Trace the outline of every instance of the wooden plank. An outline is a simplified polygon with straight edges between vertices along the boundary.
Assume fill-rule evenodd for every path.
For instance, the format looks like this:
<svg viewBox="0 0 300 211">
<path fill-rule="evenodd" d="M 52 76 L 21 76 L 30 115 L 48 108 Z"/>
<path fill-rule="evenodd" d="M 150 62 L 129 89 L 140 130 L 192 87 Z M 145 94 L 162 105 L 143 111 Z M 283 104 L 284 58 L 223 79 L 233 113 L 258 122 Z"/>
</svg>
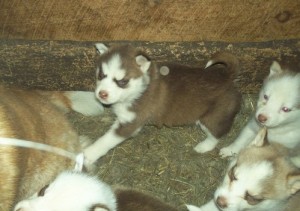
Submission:
<svg viewBox="0 0 300 211">
<path fill-rule="evenodd" d="M 3 83 L 25 87 L 52 90 L 93 90 L 95 82 L 95 72 L 94 57 L 96 54 L 93 42 L 59 41 L 39 41 L 17 40 L 0 40 L 0 82 Z M 273 60 L 293 62 L 299 60 L 300 50 L 300 40 L 287 40 L 285 41 L 273 41 L 267 42 L 245 43 L 209 42 L 106 42 L 106 44 L 127 43 L 143 48 L 150 56 L 153 59 L 157 61 L 169 61 L 187 64 L 204 66 L 210 55 L 217 51 L 221 51 L 225 50 L 233 53 L 241 60 L 241 70 L 239 79 L 237 84 L 243 93 L 252 93 L 257 92 L 264 78 L 269 73 L 269 66 Z"/>
<path fill-rule="evenodd" d="M 286 39 L 298 39 L 300 35 L 300 0 L 288 0 L 280 1 L 276 0 L 260 1 L 230 0 L 143 0 L 136 1 L 128 0 L 68 0 L 53 0 L 49 1 L 31 0 L 22 1 L 12 0 L 1 0 L 0 5 L 0 38 L 5 39 L 59 40 L 95 41 L 100 40 L 109 41 L 113 40 L 150 41 L 196 41 L 203 40 L 208 41 L 247 42 Z"/>
</svg>

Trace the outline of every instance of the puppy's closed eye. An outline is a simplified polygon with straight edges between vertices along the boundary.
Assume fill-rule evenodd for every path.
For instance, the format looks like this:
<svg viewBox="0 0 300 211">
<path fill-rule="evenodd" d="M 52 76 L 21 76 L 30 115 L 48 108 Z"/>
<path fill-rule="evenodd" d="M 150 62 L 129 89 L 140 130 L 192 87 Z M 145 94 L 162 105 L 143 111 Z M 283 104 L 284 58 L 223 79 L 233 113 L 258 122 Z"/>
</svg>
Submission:
<svg viewBox="0 0 300 211">
<path fill-rule="evenodd" d="M 230 170 L 229 169 L 228 176 L 231 182 L 237 180 L 236 176 L 235 175 L 235 170 L 237 166 L 238 165 L 234 165 Z"/>
<path fill-rule="evenodd" d="M 89 210 L 90 211 L 110 211 L 110 210 L 106 205 L 102 204 L 96 204 L 92 206 Z"/>
<path fill-rule="evenodd" d="M 38 192 L 38 197 L 40 197 L 44 196 L 46 191 L 49 186 L 49 184 L 45 186 Z"/>
<path fill-rule="evenodd" d="M 265 199 L 255 196 L 254 196 L 250 194 L 249 194 L 248 190 L 245 194 L 245 195 L 244 199 L 246 200 L 248 204 L 253 205 L 255 205 L 263 201 Z"/>
</svg>

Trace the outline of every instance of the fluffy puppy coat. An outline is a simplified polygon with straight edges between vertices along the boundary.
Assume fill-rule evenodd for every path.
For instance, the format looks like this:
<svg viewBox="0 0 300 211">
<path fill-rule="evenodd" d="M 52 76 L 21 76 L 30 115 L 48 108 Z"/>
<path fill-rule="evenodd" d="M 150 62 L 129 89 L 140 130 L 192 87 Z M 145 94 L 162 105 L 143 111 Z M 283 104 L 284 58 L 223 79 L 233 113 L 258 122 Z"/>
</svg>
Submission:
<svg viewBox="0 0 300 211">
<path fill-rule="evenodd" d="M 189 211 L 242 211 L 246 210 L 253 211 L 267 211 L 271 210 L 276 211 L 299 210 L 300 205 L 299 198 L 300 182 L 300 168 L 293 161 L 291 151 L 279 144 L 275 143 L 270 144 L 265 138 L 266 130 L 262 129 L 257 135 L 251 144 L 240 152 L 237 157 L 232 160 L 222 183 L 217 189 L 214 195 L 214 199 L 199 208 L 189 205 L 188 206 Z M 294 152 L 299 160 L 299 152 Z"/>
<path fill-rule="evenodd" d="M 147 211 L 178 211 L 176 208 L 164 202 L 157 198 L 145 193 L 132 189 L 120 188 L 116 188 L 115 191 L 118 207 L 118 211 L 142 211 L 140 210 Z"/>
<path fill-rule="evenodd" d="M 47 185 L 31 197 L 18 203 L 15 207 L 14 211 L 61 211 L 138 211 L 178 211 L 175 208 L 165 203 L 160 200 L 149 195 L 132 189 L 120 188 L 121 187 L 113 189 L 105 183 L 95 177 L 90 176 L 86 174 L 77 172 L 63 172 L 49 185 Z"/>
<path fill-rule="evenodd" d="M 9 87 L 0 86 L 0 137 L 15 138 L 46 144 L 64 149 L 70 152 L 76 153 L 82 150 L 78 136 L 64 115 L 64 112 L 70 109 L 75 109 L 86 114 L 90 112 L 84 105 L 86 100 L 89 98 L 89 104 L 94 106 L 97 110 L 92 112 L 95 114 L 101 112 L 101 106 L 90 93 L 82 92 L 53 92 L 27 91 Z M 37 150 L 18 147 L 0 145 L 0 209 L 6 211 L 11 210 L 14 203 L 33 194 L 36 190 L 50 181 L 63 169 L 69 168 L 73 168 L 74 162 L 66 158 L 50 153 Z M 63 111 L 58 109 L 57 104 Z"/>
<path fill-rule="evenodd" d="M 174 64 L 158 64 L 168 66 L 169 72 L 165 75 L 160 75 L 157 64 L 149 60 L 145 53 L 138 50 L 131 46 L 127 45 L 117 46 L 109 48 L 100 42 L 96 47 L 100 55 L 97 59 L 97 72 L 96 70 L 97 84 L 95 94 L 102 104 L 111 105 L 117 117 L 110 130 L 89 147 L 85 149 L 85 156 L 90 163 L 95 161 L 121 142 L 137 133 L 144 124 L 151 124 L 159 127 L 164 126 L 178 126 L 198 123 L 207 136 L 206 140 L 195 147 L 195 150 L 199 152 L 205 152 L 213 149 L 217 143 L 217 139 L 229 131 L 235 116 L 240 108 L 241 95 L 234 87 L 233 81 L 238 71 L 238 62 L 236 58 L 230 54 L 223 53 L 216 54 L 208 63 L 205 69 Z"/>
<path fill-rule="evenodd" d="M 114 194 L 111 188 L 106 184 L 96 178 L 83 173 L 75 172 L 68 172 L 66 171 L 57 176 L 57 178 L 51 183 L 43 187 L 39 191 L 29 198 L 19 202 L 15 207 L 13 211 L 41 211 L 39 210 L 48 211 L 117 211 L 116 199 Z"/>
<path fill-rule="evenodd" d="M 256 111 L 245 127 L 235 141 L 229 146 L 221 149 L 220 154 L 224 157 L 237 153 L 244 147 L 251 142 L 261 127 L 268 127 L 268 140 L 271 142 L 277 142 L 289 148 L 300 147 L 300 132 L 299 128 L 300 122 L 300 73 L 286 68 L 282 68 L 278 62 L 273 62 L 270 68 L 270 72 L 264 81 L 263 85 L 259 94 Z"/>
</svg>

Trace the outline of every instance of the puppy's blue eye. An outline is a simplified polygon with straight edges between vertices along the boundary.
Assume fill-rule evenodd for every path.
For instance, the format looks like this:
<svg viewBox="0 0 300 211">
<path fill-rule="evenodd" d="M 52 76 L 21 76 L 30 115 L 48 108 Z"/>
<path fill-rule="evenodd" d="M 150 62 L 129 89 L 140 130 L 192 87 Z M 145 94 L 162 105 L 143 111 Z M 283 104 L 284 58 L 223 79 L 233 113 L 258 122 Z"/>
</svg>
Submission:
<svg viewBox="0 0 300 211">
<path fill-rule="evenodd" d="M 291 111 L 291 109 L 286 107 L 284 107 L 283 106 L 282 111 L 286 112 L 286 113 Z"/>
<path fill-rule="evenodd" d="M 115 78 L 115 82 L 117 85 L 118 86 L 121 88 L 125 88 L 129 81 L 130 80 L 125 79 L 117 80 Z"/>
<path fill-rule="evenodd" d="M 265 94 L 263 97 L 266 101 L 267 100 L 269 99 L 269 96 Z"/>
</svg>

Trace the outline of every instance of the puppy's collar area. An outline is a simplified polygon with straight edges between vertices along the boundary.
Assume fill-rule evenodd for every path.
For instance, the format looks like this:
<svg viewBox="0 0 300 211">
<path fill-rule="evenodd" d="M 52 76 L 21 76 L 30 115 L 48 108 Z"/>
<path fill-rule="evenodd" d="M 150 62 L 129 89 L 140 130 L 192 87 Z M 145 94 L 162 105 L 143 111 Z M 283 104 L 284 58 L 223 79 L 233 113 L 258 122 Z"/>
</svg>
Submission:
<svg viewBox="0 0 300 211">
<path fill-rule="evenodd" d="M 66 157 L 74 161 L 75 161 L 75 165 L 74 170 L 77 171 L 82 171 L 84 163 L 84 157 L 83 153 L 77 154 L 77 155 L 64 149 L 52 146 L 45 144 L 35 142 L 24 140 L 13 138 L 0 137 L 0 145 L 8 146 L 12 146 L 26 148 L 30 148 L 32 149 L 44 151 L 59 155 L 65 157 Z"/>
</svg>

